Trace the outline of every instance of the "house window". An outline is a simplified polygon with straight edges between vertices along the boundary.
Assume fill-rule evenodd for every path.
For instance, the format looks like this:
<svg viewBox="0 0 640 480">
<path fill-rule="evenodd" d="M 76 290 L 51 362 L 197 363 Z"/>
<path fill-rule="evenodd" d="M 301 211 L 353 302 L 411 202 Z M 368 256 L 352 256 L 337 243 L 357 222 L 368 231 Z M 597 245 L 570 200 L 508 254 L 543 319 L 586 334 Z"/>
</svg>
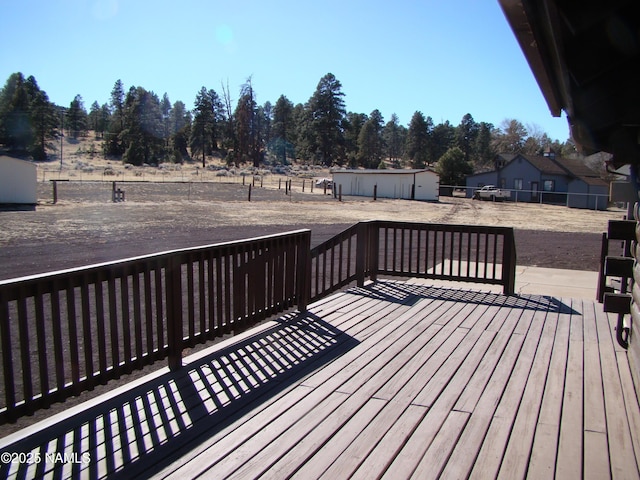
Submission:
<svg viewBox="0 0 640 480">
<path fill-rule="evenodd" d="M 544 180 L 543 183 L 543 191 L 547 192 L 551 192 L 555 191 L 555 184 L 554 180 Z"/>
<path fill-rule="evenodd" d="M 518 178 L 514 179 L 514 189 L 517 190 L 522 190 L 523 188 L 523 179 L 521 178 Z"/>
</svg>

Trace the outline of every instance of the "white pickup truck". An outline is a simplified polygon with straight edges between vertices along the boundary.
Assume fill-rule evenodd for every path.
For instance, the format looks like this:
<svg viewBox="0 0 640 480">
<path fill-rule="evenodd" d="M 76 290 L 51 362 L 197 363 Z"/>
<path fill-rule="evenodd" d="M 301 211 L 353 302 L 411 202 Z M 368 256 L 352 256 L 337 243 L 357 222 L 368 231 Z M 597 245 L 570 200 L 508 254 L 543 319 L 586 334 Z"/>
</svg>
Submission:
<svg viewBox="0 0 640 480">
<path fill-rule="evenodd" d="M 481 188 L 475 191 L 473 195 L 473 199 L 486 200 L 499 201 L 511 198 L 511 192 L 502 190 L 492 185 L 486 185 Z"/>
</svg>

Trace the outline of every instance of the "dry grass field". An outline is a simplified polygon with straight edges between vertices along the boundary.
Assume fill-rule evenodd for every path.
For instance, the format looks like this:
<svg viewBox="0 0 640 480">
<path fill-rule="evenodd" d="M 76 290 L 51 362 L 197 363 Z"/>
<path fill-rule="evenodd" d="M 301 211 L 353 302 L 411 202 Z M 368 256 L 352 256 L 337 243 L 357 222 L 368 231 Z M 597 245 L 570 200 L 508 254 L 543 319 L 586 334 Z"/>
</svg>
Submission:
<svg viewBox="0 0 640 480">
<path fill-rule="evenodd" d="M 316 187 L 311 191 L 315 179 L 329 175 L 329 171 L 300 167 L 284 177 L 243 167 L 230 172 L 220 170 L 221 162 L 210 159 L 211 168 L 202 169 L 200 163 L 154 167 L 132 167 L 88 153 L 97 148 L 95 139 L 87 138 L 77 144 L 65 144 L 63 162 L 56 160 L 38 165 L 39 199 L 35 211 L 0 211 L 0 278 L 8 278 L 185 247 L 239 239 L 302 228 L 311 228 L 314 245 L 358 221 L 373 219 L 460 224 L 512 226 L 515 230 L 519 264 L 593 270 L 598 269 L 600 237 L 610 219 L 622 219 L 625 211 L 615 208 L 605 211 L 571 209 L 561 206 L 509 202 L 497 203 L 476 201 L 457 197 L 441 197 L 439 202 L 421 202 L 404 200 L 345 197 L 340 202 Z M 125 192 L 126 202 L 112 203 L 111 197 L 113 182 Z M 53 183 L 57 179 L 57 203 L 53 205 Z M 285 195 L 285 182 L 292 180 L 292 191 Z"/>
</svg>

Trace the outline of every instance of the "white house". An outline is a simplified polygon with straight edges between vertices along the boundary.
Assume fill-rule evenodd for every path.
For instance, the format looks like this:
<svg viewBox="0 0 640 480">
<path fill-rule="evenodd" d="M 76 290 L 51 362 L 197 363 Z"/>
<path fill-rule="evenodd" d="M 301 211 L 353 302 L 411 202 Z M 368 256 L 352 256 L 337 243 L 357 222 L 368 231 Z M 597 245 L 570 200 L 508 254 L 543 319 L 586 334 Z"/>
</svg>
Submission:
<svg viewBox="0 0 640 480">
<path fill-rule="evenodd" d="M 37 204 L 37 169 L 36 165 L 30 162 L 6 156 L 0 156 L 0 204 Z"/>
<path fill-rule="evenodd" d="M 412 199 L 430 201 L 437 201 L 439 197 L 439 175 L 430 169 L 386 169 L 382 170 L 332 170 L 334 184 L 336 189 L 342 188 L 342 194 L 347 195 L 374 197 L 374 187 L 377 187 L 377 197 L 384 198 Z"/>
</svg>

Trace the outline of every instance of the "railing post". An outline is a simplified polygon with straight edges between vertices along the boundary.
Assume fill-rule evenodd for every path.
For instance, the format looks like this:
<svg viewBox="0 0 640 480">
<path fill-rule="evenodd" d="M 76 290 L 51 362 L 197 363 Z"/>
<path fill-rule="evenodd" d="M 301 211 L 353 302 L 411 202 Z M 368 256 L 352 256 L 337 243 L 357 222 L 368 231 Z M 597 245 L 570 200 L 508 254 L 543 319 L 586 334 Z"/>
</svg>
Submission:
<svg viewBox="0 0 640 480">
<path fill-rule="evenodd" d="M 369 239 L 368 244 L 368 269 L 371 281 L 377 281 L 379 251 L 379 234 L 380 230 L 378 222 L 369 222 L 368 235 Z"/>
<path fill-rule="evenodd" d="M 514 232 L 513 229 L 507 229 L 505 233 L 504 238 L 502 266 L 502 277 L 504 284 L 503 294 L 508 295 L 513 295 L 515 292 L 515 286 L 516 266 L 517 260 L 516 256 Z"/>
<path fill-rule="evenodd" d="M 169 258 L 166 269 L 166 284 L 167 324 L 168 346 L 168 362 L 170 370 L 176 370 L 182 367 L 183 326 L 182 309 L 182 277 L 180 257 L 174 255 Z"/>
<path fill-rule="evenodd" d="M 311 232 L 309 231 L 304 233 L 300 242 L 298 242 L 297 261 L 296 287 L 298 300 L 298 310 L 301 312 L 306 312 L 310 298 L 311 276 L 311 263 L 310 246 Z"/>
<path fill-rule="evenodd" d="M 364 286 L 367 263 L 367 249 L 369 228 L 370 224 L 366 222 L 360 222 L 357 227 L 356 254 L 356 275 L 357 285 L 360 287 Z"/>
</svg>

